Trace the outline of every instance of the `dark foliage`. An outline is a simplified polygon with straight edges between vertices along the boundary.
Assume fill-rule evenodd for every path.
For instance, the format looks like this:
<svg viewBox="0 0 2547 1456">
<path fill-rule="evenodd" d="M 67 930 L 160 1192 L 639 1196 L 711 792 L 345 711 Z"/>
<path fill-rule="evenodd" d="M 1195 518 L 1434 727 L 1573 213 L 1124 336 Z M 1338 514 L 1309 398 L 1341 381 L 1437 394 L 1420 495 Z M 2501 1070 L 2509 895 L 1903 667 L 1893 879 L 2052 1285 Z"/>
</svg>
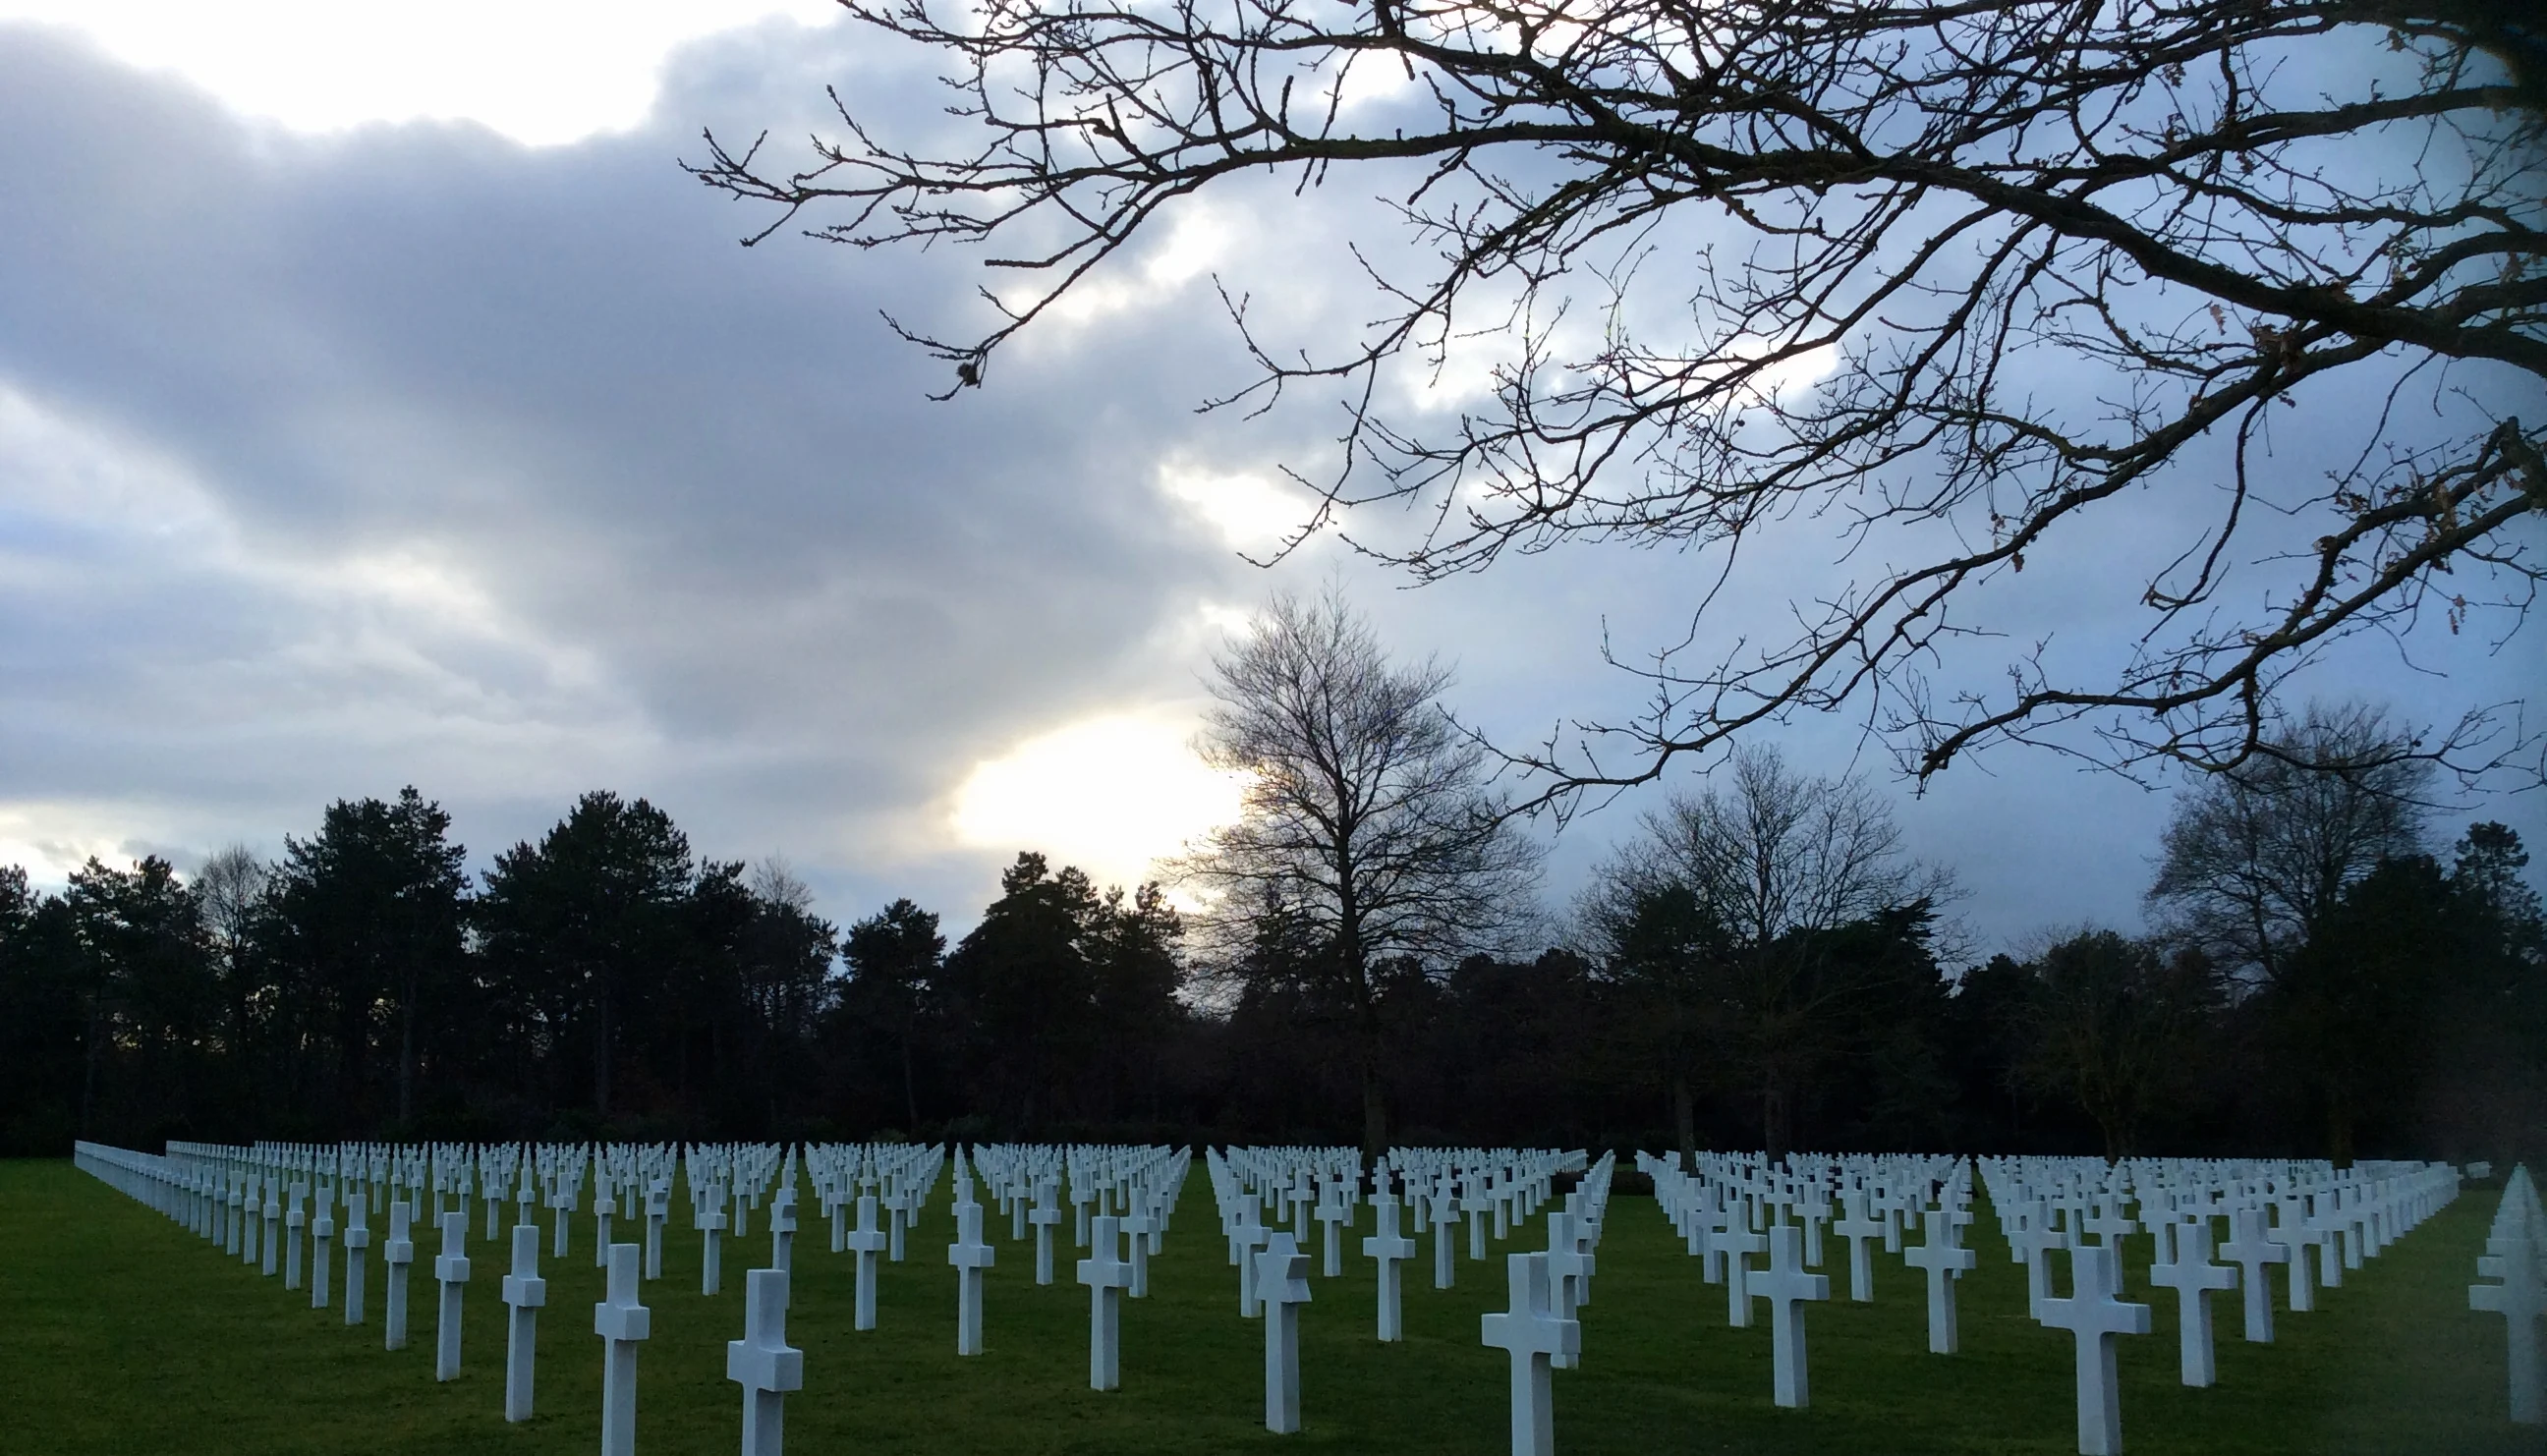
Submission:
<svg viewBox="0 0 2547 1456">
<path fill-rule="evenodd" d="M 140 1145 L 171 1137 L 1070 1138 L 1350 1142 L 1362 1122 L 1362 1006 L 1332 972 L 1333 944 L 1309 917 L 1263 914 L 1240 971 L 1199 967 L 1159 889 L 1099 891 L 1081 872 L 1021 853 L 974 927 L 949 947 L 937 916 L 905 899 L 835 934 L 784 870 L 696 861 L 670 818 L 642 800 L 588 794 L 542 840 L 501 853 L 472 894 L 442 812 L 412 793 L 336 805 L 269 870 L 182 882 L 165 861 L 82 868 L 59 895 L 33 894 L 22 871 L 0 869 L 0 1137 L 9 1153 L 59 1153 L 75 1135 Z M 2393 854 L 2344 884 L 2268 980 L 2231 975 L 2191 940 L 2143 942 L 2095 929 L 1948 975 L 1925 894 L 1742 939 L 1689 884 L 1650 879 L 1617 901 L 1600 950 L 1375 961 L 1369 980 L 1396 1138 L 1414 1143 L 1757 1148 L 1766 1126 L 1801 1149 L 2497 1156 L 2547 1152 L 2547 934 L 2516 835 L 2481 822 L 2450 859 Z M 1781 1011 L 1756 1005 L 1758 964 L 1778 966 Z M 1775 1044 L 1779 1107 L 1763 1108 L 1763 1045 Z M 253 885 L 249 913 L 216 914 L 215 899 Z"/>
</svg>

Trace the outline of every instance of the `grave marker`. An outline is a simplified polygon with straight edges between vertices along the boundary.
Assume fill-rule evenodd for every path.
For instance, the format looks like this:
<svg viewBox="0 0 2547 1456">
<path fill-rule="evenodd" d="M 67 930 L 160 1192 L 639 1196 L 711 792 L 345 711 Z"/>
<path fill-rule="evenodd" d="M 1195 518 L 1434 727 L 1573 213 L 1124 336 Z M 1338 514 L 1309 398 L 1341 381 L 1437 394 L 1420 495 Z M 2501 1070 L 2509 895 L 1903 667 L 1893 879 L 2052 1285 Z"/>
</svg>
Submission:
<svg viewBox="0 0 2547 1456">
<path fill-rule="evenodd" d="M 803 1353 L 785 1343 L 789 1275 L 775 1269 L 748 1270 L 747 1287 L 746 1337 L 728 1342 L 728 1379 L 744 1387 L 742 1445 L 744 1456 L 783 1456 L 784 1396 L 803 1387 Z"/>
<path fill-rule="evenodd" d="M 880 1257 L 889 1243 L 889 1235 L 876 1226 L 877 1200 L 872 1194 L 858 1198 L 858 1223 L 845 1242 L 855 1254 L 853 1329 L 870 1330 L 877 1328 L 877 1300 L 880 1277 Z"/>
<path fill-rule="evenodd" d="M 1383 1342 L 1397 1342 L 1403 1338 L 1399 1264 L 1413 1256 L 1416 1247 L 1412 1240 L 1400 1236 L 1398 1229 L 1399 1200 L 1384 1192 L 1374 1201 L 1377 1233 L 1361 1240 L 1361 1252 L 1377 1262 L 1377 1338 Z"/>
<path fill-rule="evenodd" d="M 1747 1329 L 1751 1325 L 1751 1297 L 1747 1287 L 1747 1257 L 1766 1250 L 1767 1240 L 1738 1222 L 1735 1226 L 1713 1237 L 1712 1243 L 1723 1251 L 1729 1327 Z"/>
<path fill-rule="evenodd" d="M 1516 1252 L 1507 1254 L 1509 1310 L 1481 1316 L 1481 1343 L 1507 1351 L 1510 1357 L 1511 1448 L 1515 1456 L 1553 1456 L 1551 1367 L 1560 1356 L 1570 1361 L 1580 1352 L 1580 1325 L 1557 1315 L 1552 1307 L 1549 1274 L 1544 1254 Z"/>
<path fill-rule="evenodd" d="M 659 1180 L 648 1191 L 646 1206 L 645 1277 L 650 1280 L 661 1277 L 661 1252 L 662 1237 L 668 1210 L 668 1186 Z"/>
<path fill-rule="evenodd" d="M 1264 1302 L 1266 1327 L 1266 1426 L 1274 1433 L 1293 1433 L 1300 1429 L 1300 1396 L 1298 1338 L 1299 1307 L 1312 1298 L 1307 1278 L 1308 1258 L 1299 1250 L 1295 1235 L 1287 1230 L 1274 1233 L 1267 1250 L 1255 1256 L 1258 1267 L 1257 1290 Z"/>
<path fill-rule="evenodd" d="M 1129 1283 L 1131 1265 L 1115 1255 L 1120 1239 L 1119 1221 L 1113 1216 L 1099 1215 L 1091 1218 L 1092 1257 L 1077 1261 L 1076 1278 L 1091 1290 L 1091 1390 L 1109 1391 L 1119 1388 L 1121 1292 Z"/>
<path fill-rule="evenodd" d="M 698 1220 L 703 1242 L 703 1252 L 701 1292 L 703 1296 L 714 1296 L 721 1291 L 722 1235 L 727 1225 L 722 1198 L 709 1201 Z"/>
<path fill-rule="evenodd" d="M 446 1383 L 460 1374 L 462 1342 L 462 1300 L 472 1267 L 464 1252 L 468 1220 L 466 1213 L 457 1211 L 444 1214 L 441 1222 L 442 1249 L 433 1266 L 439 1291 L 436 1379 Z"/>
<path fill-rule="evenodd" d="M 984 1271 L 996 1263 L 996 1249 L 982 1239 L 982 1207 L 969 1200 L 956 1206 L 957 1240 L 948 1247 L 948 1261 L 957 1268 L 959 1289 L 957 1338 L 958 1356 L 980 1355 L 983 1350 L 983 1299 Z"/>
<path fill-rule="evenodd" d="M 1251 1200 L 1241 1206 L 1237 1225 L 1231 1235 L 1232 1247 L 1236 1250 L 1240 1271 L 1239 1313 L 1243 1319 L 1259 1318 L 1262 1307 L 1259 1291 L 1259 1253 L 1271 1243 L 1272 1233 L 1257 1220 L 1255 1204 Z"/>
<path fill-rule="evenodd" d="M 2243 1287 L 2244 1338 L 2251 1342 L 2273 1342 L 2272 1308 L 2269 1283 L 2264 1265 L 2289 1259 L 2293 1250 L 2266 1238 L 2262 1209 L 2245 1208 L 2232 1214 L 2236 1238 L 2220 1247 L 2221 1254 L 2240 1266 Z"/>
<path fill-rule="evenodd" d="M 1931 1209 L 1924 1214 L 1925 1243 L 1906 1251 L 1905 1262 L 1928 1273 L 1928 1324 L 1929 1351 L 1940 1354 L 1955 1354 L 1960 1348 L 1956 1284 L 1962 1273 L 1976 1267 L 1976 1252 L 1956 1245 L 1953 1227 L 1944 1209 Z"/>
<path fill-rule="evenodd" d="M 307 1220 L 305 1208 L 306 1186 L 296 1181 L 289 1191 L 286 1218 L 286 1252 L 285 1289 L 290 1290 L 302 1288 L 303 1241 Z"/>
<path fill-rule="evenodd" d="M 1343 1271 L 1341 1235 L 1342 1227 L 1354 1220 L 1354 1211 L 1346 1205 L 1339 1190 L 1335 1196 L 1323 1198 L 1316 1205 L 1313 1216 L 1322 1228 L 1322 1277 L 1340 1277 Z"/>
<path fill-rule="evenodd" d="M 1048 1182 L 1042 1190 L 1038 1202 L 1027 1215 L 1027 1221 L 1033 1226 L 1036 1243 L 1036 1268 L 1035 1283 L 1040 1286 L 1053 1284 L 1054 1278 L 1053 1229 L 1065 1217 L 1057 1205 L 1051 1201 L 1053 1188 Z"/>
<path fill-rule="evenodd" d="M 594 1306 L 594 1332 L 605 1341 L 601 1456 L 634 1456 L 638 1344 L 651 1335 L 651 1312 L 640 1302 L 642 1249 L 636 1243 L 607 1244 L 606 1298 Z"/>
<path fill-rule="evenodd" d="M 403 1199 L 392 1202 L 390 1237 L 385 1245 L 386 1277 L 385 1310 L 385 1348 L 393 1351 L 404 1348 L 407 1342 L 407 1276 L 413 1257 L 413 1246 L 409 1238 L 411 1207 Z"/>
<path fill-rule="evenodd" d="M 1884 1235 L 1885 1226 L 1869 1216 L 1865 1189 L 1853 1189 L 1844 1196 L 1844 1214 L 1831 1231 L 1849 1242 L 1849 1296 L 1852 1302 L 1872 1302 L 1872 1262 L 1869 1242 Z"/>
<path fill-rule="evenodd" d="M 508 1310 L 505 1403 L 505 1419 L 509 1422 L 529 1421 L 533 1413 L 537 1312 L 546 1302 L 546 1281 L 538 1275 L 540 1232 L 534 1224 L 525 1222 L 513 1228 L 512 1270 L 501 1280 L 500 1295 Z"/>
<path fill-rule="evenodd" d="M 2179 1298 L 2180 1381 L 2188 1387 L 2207 1388 L 2216 1383 L 2216 1363 L 2209 1296 L 2215 1291 L 2236 1287 L 2240 1282 L 2240 1269 L 2211 1263 L 2213 1234 L 2208 1217 L 2174 1225 L 2172 1259 L 2152 1267 L 2149 1281 L 2155 1287 L 2176 1289 Z"/>
<path fill-rule="evenodd" d="M 2148 1305 L 2124 1303 L 2115 1298 L 2120 1283 L 2116 1250 L 2106 1245 L 2083 1245 L 2070 1248 L 2072 1294 L 2066 1298 L 2045 1300 L 2041 1323 L 2073 1333 L 2076 1343 L 2075 1385 L 2079 1456 L 2119 1456 L 2122 1446 L 2114 1337 L 2120 1333 L 2147 1334 L 2151 1328 L 2151 1311 Z"/>
<path fill-rule="evenodd" d="M 311 1309 L 326 1309 L 329 1303 L 334 1241 L 336 1230 L 332 1214 L 334 1190 L 321 1183 L 318 1191 L 315 1215 L 308 1227 L 313 1245 L 310 1272 Z"/>
<path fill-rule="evenodd" d="M 358 1190 L 347 1202 L 350 1219 L 343 1236 L 345 1274 L 343 1298 L 344 1323 L 349 1327 L 363 1322 L 366 1290 L 366 1256 L 371 1234 L 366 1224 L 367 1201 Z"/>
<path fill-rule="evenodd" d="M 1770 1230 L 1770 1266 L 1766 1271 L 1747 1277 L 1753 1292 L 1769 1301 L 1772 1313 L 1773 1400 L 1780 1408 L 1802 1409 L 1808 1405 L 1808 1381 L 1802 1302 L 1829 1299 L 1829 1277 L 1805 1272 L 1802 1265 L 1802 1232 L 1798 1226 L 1782 1223 Z"/>
</svg>

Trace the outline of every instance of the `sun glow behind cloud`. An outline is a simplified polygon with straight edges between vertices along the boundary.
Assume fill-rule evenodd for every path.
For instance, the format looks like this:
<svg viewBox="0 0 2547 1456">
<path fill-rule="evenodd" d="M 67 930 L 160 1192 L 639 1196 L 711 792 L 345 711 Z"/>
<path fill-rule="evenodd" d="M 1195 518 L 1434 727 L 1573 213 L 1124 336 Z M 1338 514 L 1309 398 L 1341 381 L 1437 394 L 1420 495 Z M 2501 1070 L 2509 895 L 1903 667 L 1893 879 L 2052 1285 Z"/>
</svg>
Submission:
<svg viewBox="0 0 2547 1456">
<path fill-rule="evenodd" d="M 956 792 L 951 818 L 957 838 L 966 845 L 1003 851 L 1037 850 L 1059 864 L 1077 864 L 1100 884 L 1132 884 L 1150 877 L 1152 860 L 1176 853 L 1190 839 L 1239 816 L 1242 792 L 1240 778 L 1206 767 L 1187 745 L 1189 728 L 1158 716 L 1110 715 L 1081 720 L 1022 742 L 1003 755 L 977 763 Z"/>
</svg>

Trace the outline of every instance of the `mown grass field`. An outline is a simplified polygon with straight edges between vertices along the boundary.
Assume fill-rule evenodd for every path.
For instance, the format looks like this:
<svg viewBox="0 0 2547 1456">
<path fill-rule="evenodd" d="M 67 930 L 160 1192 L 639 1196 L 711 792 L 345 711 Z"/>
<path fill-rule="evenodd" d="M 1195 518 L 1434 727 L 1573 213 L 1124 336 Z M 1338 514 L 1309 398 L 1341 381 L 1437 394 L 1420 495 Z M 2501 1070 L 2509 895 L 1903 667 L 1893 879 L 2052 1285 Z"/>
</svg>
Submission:
<svg viewBox="0 0 2547 1456">
<path fill-rule="evenodd" d="M 1121 1391 L 1087 1391 L 1087 1296 L 1063 1260 L 1055 1286 L 1032 1284 L 1032 1242 L 1010 1242 L 1005 1217 L 985 1220 L 1001 1253 L 988 1285 L 985 1355 L 953 1355 L 954 1286 L 943 1181 L 902 1263 L 884 1265 L 879 1330 L 851 1331 L 851 1256 L 833 1254 L 814 1215 L 799 1240 L 790 1340 L 805 1350 L 806 1388 L 787 1405 L 787 1446 L 795 1452 L 1148 1453 L 1311 1449 L 1381 1453 L 1501 1453 L 1507 1446 L 1505 1356 L 1478 1343 L 1480 1313 L 1503 1306 L 1502 1262 L 1460 1262 L 1454 1290 L 1430 1289 L 1430 1239 L 1408 1269 L 1404 1343 L 1375 1341 L 1371 1265 L 1351 1255 L 1343 1278 L 1317 1280 L 1302 1322 L 1304 1432 L 1279 1438 L 1262 1430 L 1262 1325 L 1237 1318 L 1235 1282 L 1198 1168 L 1153 1270 L 1151 1298 L 1125 1304 Z M 600 1290 L 589 1216 L 577 1215 L 570 1258 L 543 1260 L 551 1301 L 541 1320 L 537 1419 L 502 1421 L 502 1247 L 473 1241 L 462 1379 L 433 1381 L 432 1238 L 418 1237 L 408 1349 L 381 1349 L 382 1264 L 373 1250 L 369 1323 L 354 1328 L 62 1161 L 0 1162 L 0 1453 L 588 1453 L 598 1446 L 601 1352 L 589 1317 Z M 1835 1299 L 1808 1314 L 1812 1408 L 1797 1413 L 1771 1406 L 1768 1321 L 1728 1329 L 1721 1287 L 1704 1284 L 1648 1198 L 1615 1198 L 1583 1329 L 1582 1367 L 1555 1376 L 1557 1445 L 1568 1453 L 2065 1453 L 2074 1449 L 2070 1340 L 2025 1318 L 2023 1276 L 1984 1218 L 1979 1268 L 1963 1282 L 1961 1355 L 1926 1353 L 1921 1274 L 1878 1252 L 1875 1304 L 1848 1304 L 1840 1242 L 1826 1249 Z M 2196 1392 L 2178 1385 L 2173 1293 L 2157 1290 L 2152 1336 L 2123 1341 L 2125 1441 L 2134 1453 L 2525 1453 L 2547 1452 L 2547 1436 L 2507 1424 L 2502 1322 L 2465 1309 L 2492 1196 L 2473 1191 L 2299 1316 L 2280 1312 L 2275 1345 L 2243 1343 L 2234 1294 L 2217 1298 L 2220 1385 Z M 656 1332 L 641 1354 L 639 1450 L 652 1453 L 732 1451 L 739 1440 L 740 1390 L 724 1380 L 724 1342 L 742 1333 L 742 1270 L 769 1259 L 764 1221 L 728 1252 L 725 1293 L 698 1294 L 699 1244 L 676 1200 L 662 1280 L 648 1286 Z M 2146 1299 L 2147 1241 L 2134 1239 L 2126 1263 Z M 1508 1247 L 1544 1246 L 1538 1229 Z"/>
</svg>

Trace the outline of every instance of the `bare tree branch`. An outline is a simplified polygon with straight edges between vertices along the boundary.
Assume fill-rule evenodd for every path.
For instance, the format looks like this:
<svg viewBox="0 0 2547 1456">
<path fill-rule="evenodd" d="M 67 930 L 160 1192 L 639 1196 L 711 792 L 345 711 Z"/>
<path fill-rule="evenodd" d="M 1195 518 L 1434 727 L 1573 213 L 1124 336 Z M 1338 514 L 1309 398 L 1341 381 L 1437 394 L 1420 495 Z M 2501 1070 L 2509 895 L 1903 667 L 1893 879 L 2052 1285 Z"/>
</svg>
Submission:
<svg viewBox="0 0 2547 1456">
<path fill-rule="evenodd" d="M 1989 743 L 2038 743 L 2127 771 L 2170 762 L 2221 772 L 2270 751 L 2281 684 L 2348 637 L 2412 633 L 2427 614 L 2516 632 L 2540 580 L 2533 526 L 2547 483 L 2547 40 L 2513 8 L 2475 0 L 2038 0 L 2029 4 L 1647 0 L 1392 1 L 1358 12 L 1296 0 L 1133 5 L 1092 0 L 989 0 L 961 13 L 921 0 L 843 0 L 853 16 L 939 53 L 974 148 L 948 156 L 899 147 L 835 95 L 842 130 L 792 171 L 708 139 L 702 182 L 777 210 L 752 242 L 803 216 L 817 237 L 858 245 L 1016 242 L 986 262 L 1020 279 L 983 334 L 894 326 L 978 385 L 993 354 L 1181 200 L 1256 172 L 1321 185 L 1342 165 L 1420 168 L 1396 214 L 1439 267 L 1406 281 L 1359 255 L 1384 311 L 1367 329 L 1301 349 L 1262 335 L 1243 295 L 1223 294 L 1258 375 L 1219 405 L 1261 408 L 1302 384 L 1342 389 L 1342 451 L 1293 546 L 1381 500 L 1425 506 L 1415 540 L 1346 539 L 1430 580 L 1576 541 L 1698 551 L 1719 583 L 1746 545 L 1800 519 L 1835 523 L 1852 548 L 1852 580 L 1828 600 L 1797 602 L 1790 636 L 1727 644 L 1702 621 L 1689 643 L 1638 663 L 1652 706 L 1627 724 L 1576 723 L 1504 759 L 1536 777 L 1523 806 L 1558 814 L 1798 711 L 1859 711 L 1921 780 Z M 1992 591 L 2034 562 L 2095 558 L 2119 519 L 2196 521 L 2173 560 L 2141 582 L 2142 624 L 2118 667 L 2068 668 L 1992 606 Z M 1436 368 L 1478 308 L 1512 346 L 1490 399 L 1445 428 L 1386 416 L 1377 385 L 1394 370 Z M 2332 410 L 2362 445 L 2353 466 L 2315 480 L 2255 470 L 2275 417 Z M 2423 751 L 2469 773 L 2536 742 L 2476 709 Z M 2409 381 L 2431 391 L 2435 422 L 2411 433 L 2356 401 Z M 1352 104 L 1348 79 L 1380 66 L 1413 83 L 1383 104 Z M 1969 687 L 1980 642 L 2024 642 L 1995 688 Z M 1599 299 L 1597 329 L 1568 309 Z"/>
</svg>

